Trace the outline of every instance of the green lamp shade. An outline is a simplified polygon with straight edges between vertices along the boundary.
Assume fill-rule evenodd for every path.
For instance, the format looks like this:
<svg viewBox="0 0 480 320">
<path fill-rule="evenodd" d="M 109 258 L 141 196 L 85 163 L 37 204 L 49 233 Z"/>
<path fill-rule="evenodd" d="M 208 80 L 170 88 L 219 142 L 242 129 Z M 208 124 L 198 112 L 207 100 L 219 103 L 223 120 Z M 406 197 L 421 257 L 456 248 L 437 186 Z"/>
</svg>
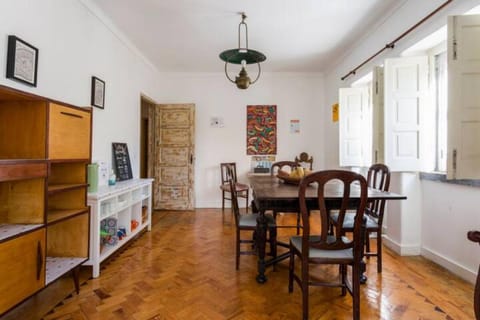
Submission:
<svg viewBox="0 0 480 320">
<path fill-rule="evenodd" d="M 247 49 L 240 49 L 232 49 L 224 51 L 219 55 L 220 59 L 226 62 L 234 64 L 241 64 L 244 59 L 247 64 L 259 63 L 266 60 L 266 56 L 260 52 L 255 50 Z"/>
</svg>

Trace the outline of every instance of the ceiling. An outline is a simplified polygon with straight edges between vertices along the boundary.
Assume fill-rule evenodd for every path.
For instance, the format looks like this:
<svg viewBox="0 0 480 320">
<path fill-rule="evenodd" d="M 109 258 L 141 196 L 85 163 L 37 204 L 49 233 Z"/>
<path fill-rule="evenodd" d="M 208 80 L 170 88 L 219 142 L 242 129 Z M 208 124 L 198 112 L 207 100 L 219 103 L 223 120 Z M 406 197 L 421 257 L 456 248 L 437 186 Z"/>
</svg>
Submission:
<svg viewBox="0 0 480 320">
<path fill-rule="evenodd" d="M 267 59 L 262 65 L 262 70 L 273 72 L 321 72 L 330 66 L 370 29 L 382 21 L 404 1 L 392 0 L 245 0 L 238 1 L 222 0 L 96 0 L 94 2 L 112 22 L 147 59 L 161 71 L 168 72 L 223 72 L 224 64 L 218 56 L 221 51 L 238 47 L 238 25 L 241 20 L 239 12 L 245 12 L 247 16 L 246 22 L 248 26 L 249 48 L 260 51 L 266 55 Z"/>
</svg>

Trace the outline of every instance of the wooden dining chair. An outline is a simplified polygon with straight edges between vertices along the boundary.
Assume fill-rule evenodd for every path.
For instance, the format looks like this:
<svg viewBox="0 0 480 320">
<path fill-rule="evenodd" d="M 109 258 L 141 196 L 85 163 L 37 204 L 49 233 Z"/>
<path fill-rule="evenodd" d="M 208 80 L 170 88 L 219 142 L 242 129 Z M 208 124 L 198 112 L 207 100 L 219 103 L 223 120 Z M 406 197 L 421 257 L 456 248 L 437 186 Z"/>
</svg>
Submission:
<svg viewBox="0 0 480 320">
<path fill-rule="evenodd" d="M 271 175 L 274 176 L 278 173 L 279 169 L 286 172 L 290 172 L 295 168 L 301 165 L 294 161 L 280 161 L 272 164 L 271 169 Z M 296 228 L 297 235 L 300 234 L 301 225 L 300 220 L 300 213 L 299 211 L 295 212 L 286 212 L 282 211 L 282 212 L 287 213 L 294 213 L 297 215 L 296 226 L 288 225 L 281 225 L 283 226 L 278 225 L 277 228 Z M 275 220 L 277 216 L 278 212 L 274 210 L 273 212 L 273 216 Z"/>
<path fill-rule="evenodd" d="M 234 181 L 234 167 L 230 165 L 226 165 L 225 168 L 228 181 L 230 188 L 232 207 L 234 213 L 236 230 L 236 238 L 235 242 L 236 252 L 236 270 L 240 269 L 239 268 L 240 255 L 252 255 L 256 254 L 255 247 L 255 236 L 254 236 L 257 226 L 258 213 L 244 214 L 240 214 L 238 203 L 237 190 Z M 275 259 L 277 254 L 276 245 L 276 228 L 275 221 L 271 215 L 266 215 L 267 221 L 267 228 L 270 246 L 270 256 L 271 254 Z M 242 231 L 250 231 L 251 235 L 249 239 L 242 239 L 241 236 Z M 241 244 L 249 244 L 251 249 L 242 251 L 241 248 Z"/>
<path fill-rule="evenodd" d="M 295 157 L 295 162 L 300 165 L 304 167 L 310 169 L 308 170 L 313 170 L 313 157 L 309 156 L 308 153 L 304 152 L 303 152 L 297 157 Z"/>
<path fill-rule="evenodd" d="M 236 192 L 237 190 L 237 197 L 246 198 L 246 210 L 248 213 L 249 199 L 249 187 L 247 184 L 239 183 L 237 180 L 236 162 L 229 162 L 220 164 L 221 172 L 221 183 L 220 188 L 222 192 L 222 211 L 225 207 L 225 200 L 232 200 L 229 182 L 227 175 L 227 166 L 231 167 L 233 171 L 233 180 L 235 187 Z"/>
<path fill-rule="evenodd" d="M 474 294 L 474 309 L 476 320 L 480 320 L 480 266 L 478 271 L 477 276 Z M 479 243 L 480 245 L 480 231 L 469 231 L 467 234 L 468 239 L 473 242 Z"/>
<path fill-rule="evenodd" d="M 382 273 L 382 227 L 385 209 L 386 200 L 375 200 L 368 203 L 365 211 L 366 223 L 365 255 L 368 259 L 372 256 L 377 256 L 377 272 Z M 385 164 L 374 164 L 369 168 L 367 176 L 367 183 L 368 187 L 382 191 L 388 191 L 390 183 L 390 170 Z M 353 232 L 354 218 L 354 214 L 348 212 L 343 223 L 342 234 L 344 235 L 348 232 Z M 376 232 L 376 252 L 372 252 L 370 248 L 370 234 Z M 338 212 L 332 212 L 330 216 L 330 222 L 334 225 L 338 224 Z"/>
<path fill-rule="evenodd" d="M 341 292 L 343 297 L 348 292 L 352 295 L 353 303 L 353 319 L 360 319 L 360 288 L 361 266 L 363 250 L 363 216 L 367 202 L 368 192 L 367 183 L 364 177 L 351 171 L 330 170 L 313 173 L 301 180 L 299 187 L 299 196 L 300 208 L 302 216 L 303 236 L 293 236 L 290 240 L 289 293 L 293 292 L 293 280 L 298 283 L 302 291 L 302 319 L 308 319 L 309 309 L 309 286 L 337 286 L 342 288 Z M 324 195 L 328 183 L 333 180 L 342 183 L 343 195 L 338 213 L 339 222 L 344 220 L 347 209 L 354 209 L 356 214 L 354 220 L 353 239 L 351 240 L 342 235 L 340 231 L 341 227 L 337 226 L 335 235 L 329 235 L 328 230 L 329 226 L 327 222 L 329 211 Z M 310 225 L 306 199 L 306 192 L 312 182 L 318 185 L 316 200 L 319 208 L 321 223 L 318 231 L 314 229 L 314 225 Z M 311 266 L 315 264 L 324 265 L 340 265 L 340 281 L 320 280 L 310 275 Z M 356 188 L 360 188 L 360 195 L 355 202 L 350 196 L 352 185 L 357 182 Z M 299 260 L 300 274 L 296 273 L 295 266 L 296 256 Z M 347 266 L 352 268 L 350 281 L 347 276 Z"/>
</svg>

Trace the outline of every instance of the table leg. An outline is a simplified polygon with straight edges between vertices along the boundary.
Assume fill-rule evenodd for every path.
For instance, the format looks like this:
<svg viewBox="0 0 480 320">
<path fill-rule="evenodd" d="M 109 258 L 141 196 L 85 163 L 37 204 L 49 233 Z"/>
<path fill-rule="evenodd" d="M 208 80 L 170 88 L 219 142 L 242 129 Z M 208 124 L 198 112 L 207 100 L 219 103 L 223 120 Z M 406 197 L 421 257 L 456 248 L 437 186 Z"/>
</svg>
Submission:
<svg viewBox="0 0 480 320">
<path fill-rule="evenodd" d="M 360 281 L 361 285 L 366 283 L 368 279 L 366 275 L 365 276 L 366 269 L 366 265 L 364 257 L 365 250 L 366 232 L 366 221 L 368 220 L 364 216 L 362 221 L 361 228 L 361 241 L 363 245 L 362 246 L 361 270 Z"/>
<path fill-rule="evenodd" d="M 266 282 L 267 278 L 265 275 L 265 261 L 266 239 L 267 221 L 264 210 L 261 210 L 257 218 L 257 228 L 256 233 L 258 261 L 257 267 L 258 269 L 258 274 L 256 278 L 257 282 L 262 284 Z"/>
</svg>

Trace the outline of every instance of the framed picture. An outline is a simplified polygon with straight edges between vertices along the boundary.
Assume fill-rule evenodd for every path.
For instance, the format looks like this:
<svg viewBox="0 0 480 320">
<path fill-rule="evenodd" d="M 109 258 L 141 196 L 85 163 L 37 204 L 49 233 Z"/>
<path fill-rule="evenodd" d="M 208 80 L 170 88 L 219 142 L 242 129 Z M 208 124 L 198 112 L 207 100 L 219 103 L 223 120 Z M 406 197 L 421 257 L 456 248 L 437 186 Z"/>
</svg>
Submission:
<svg viewBox="0 0 480 320">
<path fill-rule="evenodd" d="M 36 87 L 37 81 L 38 53 L 38 49 L 24 41 L 13 35 L 9 35 L 8 39 L 7 60 L 6 77 L 32 86 Z"/>
<path fill-rule="evenodd" d="M 105 82 L 102 80 L 94 76 L 92 76 L 91 93 L 91 105 L 99 108 L 104 109 L 105 93 Z"/>
</svg>

